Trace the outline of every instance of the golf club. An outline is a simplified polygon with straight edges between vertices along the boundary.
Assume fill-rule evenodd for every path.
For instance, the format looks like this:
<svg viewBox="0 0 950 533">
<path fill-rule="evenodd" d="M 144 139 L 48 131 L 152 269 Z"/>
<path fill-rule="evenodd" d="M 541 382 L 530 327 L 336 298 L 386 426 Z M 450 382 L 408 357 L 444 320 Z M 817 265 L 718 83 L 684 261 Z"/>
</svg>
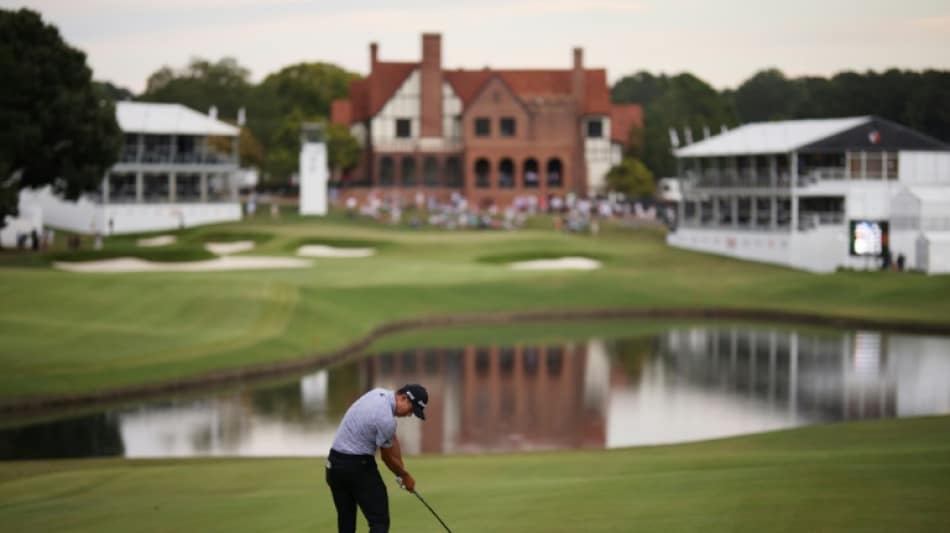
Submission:
<svg viewBox="0 0 950 533">
<path fill-rule="evenodd" d="M 435 517 L 445 529 L 449 533 L 451 533 L 451 531 L 445 523 L 439 516 L 432 508 L 422 497 L 418 492 L 414 491 L 412 492 Z"/>
<path fill-rule="evenodd" d="M 451 531 L 445 523 L 433 509 L 422 497 L 417 491 L 411 491 L 435 517 L 445 529 L 449 533 L 451 533 Z M 401 488 L 406 489 L 405 485 L 403 482 L 402 478 L 397 476 L 396 479 L 398 484 Z"/>
</svg>

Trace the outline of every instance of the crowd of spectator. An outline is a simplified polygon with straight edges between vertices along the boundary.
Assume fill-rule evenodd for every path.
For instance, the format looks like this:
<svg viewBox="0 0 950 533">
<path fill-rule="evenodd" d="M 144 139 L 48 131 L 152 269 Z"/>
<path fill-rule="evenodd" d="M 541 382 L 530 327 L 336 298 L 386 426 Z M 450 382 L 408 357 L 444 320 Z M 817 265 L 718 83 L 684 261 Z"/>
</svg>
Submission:
<svg viewBox="0 0 950 533">
<path fill-rule="evenodd" d="M 633 223 L 660 223 L 670 225 L 674 223 L 675 210 L 667 206 L 641 201 L 629 201 L 621 195 L 611 194 L 602 197 L 588 198 L 574 195 L 542 197 L 531 195 L 518 196 L 507 206 L 474 204 L 455 191 L 448 200 L 440 200 L 437 196 L 419 192 L 409 201 L 396 195 L 370 194 L 361 201 L 351 195 L 343 203 L 348 217 L 364 216 L 383 223 L 395 225 L 407 224 L 411 227 L 436 227 L 451 230 L 470 228 L 512 230 L 524 227 L 531 216 L 551 215 L 556 231 L 597 234 L 603 221 L 610 220 Z"/>
</svg>

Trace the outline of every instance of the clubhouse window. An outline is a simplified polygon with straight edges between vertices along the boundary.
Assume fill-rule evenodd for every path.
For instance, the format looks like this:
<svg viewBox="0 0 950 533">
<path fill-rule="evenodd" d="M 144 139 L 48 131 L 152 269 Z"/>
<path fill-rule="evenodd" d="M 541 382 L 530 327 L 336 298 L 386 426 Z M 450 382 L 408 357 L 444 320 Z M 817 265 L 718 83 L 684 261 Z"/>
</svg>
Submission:
<svg viewBox="0 0 950 533">
<path fill-rule="evenodd" d="M 601 120 L 597 119 L 587 121 L 587 138 L 599 138 L 603 137 L 603 124 Z"/>
<path fill-rule="evenodd" d="M 491 132 L 491 122 L 489 118 L 483 117 L 479 117 L 475 119 L 475 135 L 479 137 L 486 137 L 490 136 Z"/>
<path fill-rule="evenodd" d="M 502 117 L 500 121 L 500 132 L 502 136 L 507 137 L 514 137 L 516 134 L 516 120 L 512 117 Z"/>
<path fill-rule="evenodd" d="M 411 120 L 406 118 L 396 119 L 396 138 L 407 138 L 411 137 Z"/>
</svg>

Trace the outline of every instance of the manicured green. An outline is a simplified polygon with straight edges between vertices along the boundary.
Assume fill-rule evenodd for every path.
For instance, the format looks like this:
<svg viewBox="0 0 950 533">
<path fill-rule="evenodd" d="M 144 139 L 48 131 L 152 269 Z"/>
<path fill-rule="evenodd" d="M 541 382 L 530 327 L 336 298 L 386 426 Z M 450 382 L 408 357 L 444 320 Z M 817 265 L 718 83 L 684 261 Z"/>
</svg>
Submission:
<svg viewBox="0 0 950 533">
<path fill-rule="evenodd" d="M 241 238 L 251 235 L 261 244 L 249 254 L 288 255 L 301 242 L 380 243 L 375 257 L 350 259 L 315 259 L 312 269 L 198 273 L 74 274 L 36 266 L 6 266 L 0 269 L 0 339 L 0 398 L 68 393 L 152 382 L 225 368 L 310 355 L 349 344 L 383 322 L 414 317 L 501 311 L 653 307 L 749 307 L 824 313 L 828 315 L 950 323 L 950 277 L 856 271 L 823 276 L 669 248 L 661 231 L 605 225 L 599 236 L 571 235 L 540 229 L 509 232 L 414 230 L 394 228 L 361 218 L 351 221 L 336 213 L 325 220 L 284 215 L 277 222 L 264 215 L 239 223 L 185 231 L 180 246 L 195 246 L 209 236 L 222 241 L 229 233 Z M 517 256 L 526 252 L 610 258 L 601 270 L 582 272 L 517 272 L 502 264 L 479 261 L 486 256 Z M 538 217 L 530 226 L 543 229 L 550 222 Z M 106 250 L 128 242 L 107 240 Z"/>
<path fill-rule="evenodd" d="M 895 532 L 945 532 L 950 521 L 950 417 L 830 425 L 695 444 L 603 451 L 519 454 L 490 456 L 407 457 L 407 466 L 417 479 L 417 489 L 456 532 L 536 532 L 555 533 L 639 531 L 688 532 L 801 532 L 828 531 Z M 0 521 L 6 531 L 126 532 L 197 531 L 209 533 L 333 531 L 335 517 L 329 492 L 323 480 L 323 459 L 92 460 L 0 463 Z M 394 532 L 442 532 L 438 523 L 414 497 L 397 489 L 390 475 L 385 475 L 390 494 Z M 367 530 L 361 516 L 359 531 Z"/>
</svg>

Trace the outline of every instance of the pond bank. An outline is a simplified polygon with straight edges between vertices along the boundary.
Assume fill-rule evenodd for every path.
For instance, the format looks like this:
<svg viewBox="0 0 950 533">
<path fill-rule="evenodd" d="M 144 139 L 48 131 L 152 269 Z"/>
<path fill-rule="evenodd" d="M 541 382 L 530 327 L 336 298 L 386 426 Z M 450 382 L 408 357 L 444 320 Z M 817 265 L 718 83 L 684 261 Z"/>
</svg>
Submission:
<svg viewBox="0 0 950 533">
<path fill-rule="evenodd" d="M 175 393 L 189 393 L 205 387 L 224 385 L 254 379 L 264 379 L 332 365 L 362 352 L 381 339 L 399 333 L 430 328 L 461 326 L 504 325 L 518 322 L 527 323 L 604 320 L 736 320 L 752 322 L 844 328 L 857 328 L 920 334 L 950 335 L 950 324 L 915 321 L 889 321 L 825 315 L 821 314 L 754 309 L 712 308 L 685 309 L 667 308 L 604 309 L 561 311 L 539 311 L 449 315 L 388 322 L 373 329 L 363 337 L 340 348 L 288 360 L 209 372 L 195 376 L 146 384 L 73 394 L 35 396 L 0 400 L 0 419 L 26 415 L 37 415 L 58 410 L 107 403 L 129 401 Z"/>
</svg>

